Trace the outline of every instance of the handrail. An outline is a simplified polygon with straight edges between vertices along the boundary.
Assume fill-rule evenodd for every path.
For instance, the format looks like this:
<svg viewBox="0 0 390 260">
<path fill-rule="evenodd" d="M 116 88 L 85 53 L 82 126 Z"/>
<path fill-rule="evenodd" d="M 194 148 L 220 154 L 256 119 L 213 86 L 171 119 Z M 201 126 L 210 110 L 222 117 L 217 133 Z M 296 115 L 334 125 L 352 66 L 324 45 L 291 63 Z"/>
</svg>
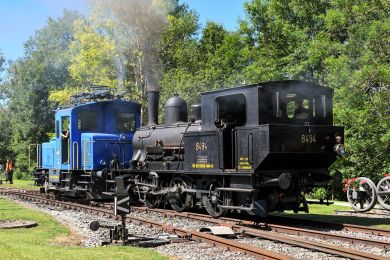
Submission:
<svg viewBox="0 0 390 260">
<path fill-rule="evenodd" d="M 70 165 L 71 167 L 70 162 L 70 138 L 68 138 L 67 141 L 67 146 L 68 154 L 67 152 L 68 157 L 67 155 L 68 159 L 67 157 L 68 167 L 68 172 L 70 172 Z"/>
<path fill-rule="evenodd" d="M 41 148 L 41 144 L 37 144 L 36 150 L 37 154 L 37 160 L 36 165 L 38 169 L 41 165 L 39 163 L 41 162 L 42 154 L 42 150 L 39 148 Z"/>
<path fill-rule="evenodd" d="M 72 169 L 78 169 L 79 169 L 79 148 L 77 140 L 76 142 L 75 140 L 72 144 Z M 75 158 L 75 146 L 76 148 L 76 152 L 77 150 L 76 156 L 76 160 L 75 160 L 74 156 Z M 76 164 L 76 168 L 75 167 L 75 161 L 77 162 Z"/>
</svg>

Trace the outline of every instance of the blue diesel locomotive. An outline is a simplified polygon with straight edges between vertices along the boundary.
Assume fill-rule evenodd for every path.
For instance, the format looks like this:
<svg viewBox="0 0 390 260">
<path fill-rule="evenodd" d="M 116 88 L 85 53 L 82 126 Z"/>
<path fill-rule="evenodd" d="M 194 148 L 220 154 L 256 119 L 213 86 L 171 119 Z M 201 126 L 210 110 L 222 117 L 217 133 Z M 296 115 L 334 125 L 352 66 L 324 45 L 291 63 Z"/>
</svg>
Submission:
<svg viewBox="0 0 390 260">
<path fill-rule="evenodd" d="M 112 100 L 92 101 L 77 104 L 58 110 L 55 115 L 55 136 L 50 141 L 38 146 L 37 167 L 34 172 L 36 185 L 44 185 L 46 192 L 50 191 L 57 195 L 76 197 L 88 199 L 103 199 L 111 197 L 107 191 L 112 190 L 115 177 L 108 173 L 109 168 L 128 168 L 125 162 L 130 162 L 132 155 L 132 139 L 135 131 L 140 125 L 140 104 L 134 102 L 119 100 Z"/>
</svg>

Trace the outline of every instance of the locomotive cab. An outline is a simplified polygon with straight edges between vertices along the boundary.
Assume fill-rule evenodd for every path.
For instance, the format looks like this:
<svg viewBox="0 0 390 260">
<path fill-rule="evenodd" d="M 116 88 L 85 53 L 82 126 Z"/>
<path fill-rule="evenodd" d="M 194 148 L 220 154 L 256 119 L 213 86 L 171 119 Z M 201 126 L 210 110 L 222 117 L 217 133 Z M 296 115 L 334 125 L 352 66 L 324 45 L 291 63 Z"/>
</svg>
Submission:
<svg viewBox="0 0 390 260">
<path fill-rule="evenodd" d="M 204 174 L 222 174 L 222 178 L 217 183 L 223 183 L 218 189 L 225 192 L 232 192 L 232 199 L 234 206 L 221 205 L 227 209 L 241 209 L 261 215 L 269 211 L 292 209 L 296 211 L 304 204 L 303 210 L 307 210 L 307 204 L 302 194 L 309 191 L 314 187 L 330 179 L 328 168 L 337 157 L 334 147 L 343 137 L 343 128 L 333 126 L 332 107 L 332 89 L 303 81 L 282 81 L 264 83 L 203 93 L 201 97 L 202 109 L 202 132 L 188 132 L 184 134 L 185 154 L 184 170 Z"/>
<path fill-rule="evenodd" d="M 108 197 L 103 192 L 111 192 L 115 189 L 113 180 L 115 176 L 107 175 L 107 169 L 128 168 L 132 155 L 132 139 L 135 131 L 140 124 L 140 105 L 134 102 L 118 100 L 104 100 L 71 105 L 57 111 L 55 115 L 55 136 L 48 142 L 42 144 L 38 158 L 40 159 L 39 166 L 35 171 L 35 176 L 42 186 L 43 177 L 42 172 L 46 177 L 46 191 L 52 191 L 57 194 L 74 197 L 78 196 L 97 199 Z"/>
</svg>

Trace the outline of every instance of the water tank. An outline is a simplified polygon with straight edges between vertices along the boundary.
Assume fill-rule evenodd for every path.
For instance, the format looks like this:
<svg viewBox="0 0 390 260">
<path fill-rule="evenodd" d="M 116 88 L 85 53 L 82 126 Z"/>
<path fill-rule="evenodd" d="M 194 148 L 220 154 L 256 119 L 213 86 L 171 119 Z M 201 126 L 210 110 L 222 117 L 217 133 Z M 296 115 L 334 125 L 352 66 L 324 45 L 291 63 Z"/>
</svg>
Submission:
<svg viewBox="0 0 390 260">
<path fill-rule="evenodd" d="M 181 122 L 187 122 L 188 118 L 187 109 L 187 103 L 182 98 L 177 95 L 174 96 L 168 99 L 165 105 L 165 124 L 167 125 L 176 123 Z"/>
</svg>

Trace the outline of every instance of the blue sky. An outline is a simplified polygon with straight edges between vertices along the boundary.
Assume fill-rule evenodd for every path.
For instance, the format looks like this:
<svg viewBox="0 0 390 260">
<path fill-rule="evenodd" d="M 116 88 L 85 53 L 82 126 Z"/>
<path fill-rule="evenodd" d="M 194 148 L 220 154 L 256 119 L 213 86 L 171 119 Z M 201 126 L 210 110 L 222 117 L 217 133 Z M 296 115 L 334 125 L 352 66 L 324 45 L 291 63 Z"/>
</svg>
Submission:
<svg viewBox="0 0 390 260">
<path fill-rule="evenodd" d="M 34 32 L 45 25 L 48 17 L 56 18 L 61 16 L 64 8 L 72 10 L 78 10 L 84 14 L 88 14 L 88 5 L 82 0 L 0 0 L 0 50 L 5 54 L 6 58 L 14 60 L 23 55 L 23 45 Z M 228 29 L 232 30 L 238 28 L 238 19 L 244 17 L 243 3 L 248 0 L 180 0 L 180 3 L 184 2 L 188 3 L 190 8 L 196 10 L 200 16 L 200 21 L 203 26 L 208 21 L 215 21 L 222 24 Z"/>
</svg>

